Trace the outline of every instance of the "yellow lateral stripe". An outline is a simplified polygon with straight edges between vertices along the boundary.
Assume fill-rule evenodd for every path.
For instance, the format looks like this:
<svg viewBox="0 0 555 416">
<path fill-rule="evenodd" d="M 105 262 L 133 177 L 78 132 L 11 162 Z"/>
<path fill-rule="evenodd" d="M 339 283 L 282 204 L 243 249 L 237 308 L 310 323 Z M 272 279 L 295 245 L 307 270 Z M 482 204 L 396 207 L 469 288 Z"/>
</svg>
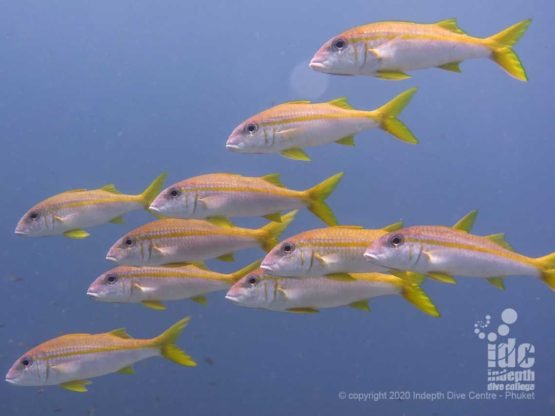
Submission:
<svg viewBox="0 0 555 416">
<path fill-rule="evenodd" d="M 301 243 L 295 244 L 299 247 L 335 247 L 342 248 L 361 247 L 365 248 L 369 246 L 369 245 L 373 240 L 372 238 L 371 240 L 358 242 L 352 241 L 325 242 L 317 242 Z"/>
<path fill-rule="evenodd" d="M 87 350 L 79 350 L 66 352 L 54 353 L 40 357 L 35 358 L 37 359 L 46 361 L 51 360 L 58 358 L 64 358 L 73 357 L 81 355 L 88 355 L 97 353 L 110 352 L 114 352 L 132 350 L 136 350 L 150 348 L 154 348 L 154 346 L 150 347 L 145 343 L 144 345 L 126 346 L 112 346 L 92 348 Z"/>
<path fill-rule="evenodd" d="M 343 110 L 343 113 L 331 113 L 313 114 L 298 116 L 285 116 L 279 119 L 270 121 L 266 121 L 259 123 L 262 127 L 279 125 L 291 123 L 311 121 L 315 121 L 327 119 L 355 119 L 357 118 L 366 119 L 369 117 L 365 115 L 364 116 L 364 112 L 359 110 Z M 355 112 L 361 113 L 358 117 L 353 114 Z"/>
<path fill-rule="evenodd" d="M 407 33 L 389 32 L 387 33 L 382 33 L 367 35 L 363 35 L 356 37 L 348 38 L 349 42 L 353 43 L 357 43 L 381 40 L 389 41 L 394 39 L 411 40 L 415 39 L 422 40 L 429 40 L 458 42 L 472 44 L 481 44 L 482 39 L 456 33 L 452 32 L 438 34 L 430 33 Z"/>
<path fill-rule="evenodd" d="M 119 277 L 131 279 L 140 278 L 168 278 L 191 279 L 197 279 L 220 280 L 227 280 L 226 275 L 220 275 L 216 273 L 196 274 L 188 272 L 180 272 L 182 273 L 167 271 L 168 272 L 162 271 L 158 272 L 140 272 L 136 274 L 123 274 Z"/>
<path fill-rule="evenodd" d="M 243 231 L 237 231 L 240 229 L 234 228 L 227 228 L 221 227 L 221 229 L 211 230 L 202 230 L 180 231 L 161 231 L 147 232 L 143 235 L 135 236 L 131 235 L 139 240 L 143 241 L 147 240 L 168 239 L 188 237 L 196 237 L 219 236 L 227 236 L 250 237 L 247 232 L 251 230 L 241 229 Z"/>
<path fill-rule="evenodd" d="M 201 187 L 195 187 L 190 189 L 186 187 L 181 188 L 183 191 L 208 192 L 242 192 L 249 193 L 247 192 L 258 193 L 267 193 L 276 195 L 291 196 L 290 193 L 298 193 L 299 191 L 292 190 L 287 188 L 279 187 L 269 184 L 268 188 L 250 188 L 246 186 L 237 187 L 233 187 L 232 185 L 227 186 Z"/>
<path fill-rule="evenodd" d="M 74 201 L 66 201 L 55 204 L 59 209 L 79 207 L 94 205 L 98 205 L 114 203 L 130 202 L 134 202 L 133 197 L 129 197 L 129 199 L 125 198 L 118 199 L 114 198 L 110 199 L 106 199 Z"/>
</svg>

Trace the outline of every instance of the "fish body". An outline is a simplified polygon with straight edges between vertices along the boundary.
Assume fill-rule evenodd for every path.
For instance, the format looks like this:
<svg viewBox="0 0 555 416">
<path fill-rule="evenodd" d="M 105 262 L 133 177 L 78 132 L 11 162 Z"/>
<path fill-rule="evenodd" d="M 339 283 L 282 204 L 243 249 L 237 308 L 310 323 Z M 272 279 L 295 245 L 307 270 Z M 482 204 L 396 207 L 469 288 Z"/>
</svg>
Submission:
<svg viewBox="0 0 555 416">
<path fill-rule="evenodd" d="M 34 206 L 21 218 L 16 227 L 15 233 L 18 235 L 35 237 L 55 235 L 64 235 L 71 238 L 86 238 L 89 234 L 82 229 L 110 222 L 122 222 L 123 215 L 134 210 L 147 208 L 160 190 L 166 175 L 164 174 L 156 178 L 153 182 L 141 195 L 129 195 L 120 193 L 113 185 L 107 185 L 99 189 L 89 190 L 84 189 L 67 191 L 49 198 Z"/>
<path fill-rule="evenodd" d="M 150 210 L 168 217 L 179 218 L 192 218 L 199 219 L 225 217 L 265 216 L 269 219 L 280 221 L 282 211 L 294 210 L 307 207 L 329 225 L 333 225 L 337 222 L 332 212 L 324 201 L 333 191 L 343 176 L 343 173 L 336 174 L 312 188 L 302 191 L 298 191 L 286 188 L 281 183 L 279 175 L 275 174 L 259 177 L 248 177 L 235 174 L 217 173 L 194 177 L 177 183 L 162 191 L 150 206 Z"/>
<path fill-rule="evenodd" d="M 218 226 L 204 220 L 188 219 L 165 219 L 154 221 L 139 227 L 119 239 L 110 249 L 106 257 L 109 260 L 122 264 L 141 266 L 146 265 L 160 265 L 174 263 L 193 263 L 223 256 L 229 256 L 237 250 L 260 246 L 268 251 L 276 242 L 278 237 L 295 217 L 296 210 L 283 216 L 281 223 L 272 222 L 259 229 L 250 229 L 231 226 Z"/>
<path fill-rule="evenodd" d="M 440 226 L 415 226 L 396 231 L 384 236 L 370 244 L 364 255 L 371 263 L 393 269 L 412 271 L 419 273 L 442 273 L 467 277 L 486 278 L 499 278 L 516 275 L 543 278 L 547 284 L 552 285 L 555 266 L 555 253 L 541 258 L 531 258 L 513 251 L 503 239 L 502 235 L 484 236 L 473 235 L 456 229 Z"/>
<path fill-rule="evenodd" d="M 257 268 L 260 262 L 256 262 L 234 273 L 226 274 L 214 272 L 202 267 L 194 265 L 189 265 L 178 267 L 148 266 L 143 267 L 125 266 L 119 266 L 100 275 L 89 287 L 87 295 L 95 300 L 105 302 L 132 303 L 142 303 L 146 306 L 161 310 L 165 307 L 159 302 L 186 299 L 191 299 L 204 302 L 204 296 L 210 293 L 229 289 L 231 285 L 245 274 Z"/>
<path fill-rule="evenodd" d="M 6 375 L 6 381 L 12 384 L 23 386 L 38 386 L 59 385 L 73 391 L 84 392 L 89 379 L 116 372 L 131 372 L 130 366 L 135 363 L 151 357 L 162 356 L 185 366 L 195 366 L 195 361 L 175 345 L 175 341 L 188 322 L 187 317 L 174 325 L 158 337 L 150 339 L 133 339 L 122 329 L 100 334 L 72 334 L 61 336 L 45 342 L 30 350 L 17 360 Z"/>
<path fill-rule="evenodd" d="M 399 80 L 409 78 L 405 71 L 409 71 L 436 67 L 455 72 L 460 72 L 459 63 L 469 59 L 490 58 L 500 65 L 510 75 L 525 82 L 527 78 L 524 69 L 512 48 L 524 33 L 531 21 L 524 20 L 488 38 L 480 38 L 467 35 L 459 28 L 455 19 L 449 19 L 431 24 L 421 24 L 412 22 L 394 21 L 377 22 L 352 28 L 328 40 L 318 51 L 311 60 L 310 67 L 317 71 L 333 74 L 346 75 L 367 75 L 385 79 Z"/>
<path fill-rule="evenodd" d="M 302 149 L 334 142 L 341 144 L 354 146 L 354 135 L 364 130 L 380 127 L 402 141 L 415 144 L 419 142 L 410 131 L 397 117 L 407 104 L 415 93 L 416 89 L 410 89 L 401 94 L 383 106 L 373 111 L 358 110 L 353 108 L 344 97 L 324 103 L 312 103 L 308 101 L 300 101 L 284 103 L 271 108 L 249 118 L 234 129 L 227 141 L 226 146 L 228 150 L 245 153 L 279 153 L 288 158 L 300 160 L 311 160 Z"/>
<path fill-rule="evenodd" d="M 262 261 L 261 268 L 265 270 L 267 274 L 285 277 L 317 277 L 342 273 L 353 273 L 386 272 L 388 268 L 367 262 L 363 254 L 371 242 L 388 233 L 388 230 L 400 228 L 402 224 L 395 224 L 384 229 L 366 229 L 354 226 L 338 226 L 311 230 L 296 235 L 285 240 L 271 250 Z"/>
<path fill-rule="evenodd" d="M 439 316 L 437 310 L 431 301 L 419 286 L 421 282 L 410 281 L 391 275 L 376 273 L 352 273 L 353 281 L 341 281 L 316 277 L 293 278 L 287 277 L 278 277 L 266 275 L 262 269 L 248 274 L 240 280 L 228 291 L 226 298 L 235 303 L 242 306 L 278 311 L 301 312 L 315 312 L 321 309 L 345 306 L 349 305 L 356 308 L 368 310 L 367 299 L 381 296 L 396 295 L 404 296 L 417 307 L 434 316 Z"/>
</svg>

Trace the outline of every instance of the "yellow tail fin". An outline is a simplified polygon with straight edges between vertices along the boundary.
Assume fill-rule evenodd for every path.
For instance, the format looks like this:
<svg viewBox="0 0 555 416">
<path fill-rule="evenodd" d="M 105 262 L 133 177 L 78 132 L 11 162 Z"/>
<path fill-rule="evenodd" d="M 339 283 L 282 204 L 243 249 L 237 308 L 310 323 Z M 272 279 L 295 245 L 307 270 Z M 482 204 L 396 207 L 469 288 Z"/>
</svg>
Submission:
<svg viewBox="0 0 555 416">
<path fill-rule="evenodd" d="M 518 56 L 512 48 L 525 32 L 532 20 L 528 19 L 515 24 L 504 30 L 488 38 L 491 43 L 492 51 L 491 59 L 501 66 L 506 72 L 515 78 L 522 81 L 527 81 L 527 75 Z"/>
<path fill-rule="evenodd" d="M 439 317 L 440 314 L 435 305 L 421 287 L 421 285 L 424 279 L 424 276 L 416 273 L 410 273 L 404 281 L 401 293 L 403 297 L 417 308 L 425 313 L 434 317 Z"/>
<path fill-rule="evenodd" d="M 160 347 L 162 356 L 183 366 L 195 366 L 197 365 L 195 361 L 175 344 L 182 331 L 191 319 L 187 317 L 179 321 L 153 340 L 155 345 Z"/>
<path fill-rule="evenodd" d="M 227 276 L 229 276 L 229 280 L 233 282 L 233 283 L 236 282 L 249 273 L 259 268 L 259 267 L 261 263 L 261 259 L 250 264 L 243 268 L 232 273 Z"/>
<path fill-rule="evenodd" d="M 144 191 L 140 196 L 143 202 L 144 206 L 148 209 L 153 200 L 156 198 L 162 189 L 163 184 L 168 174 L 164 173 L 156 178 Z"/>
<path fill-rule="evenodd" d="M 345 174 L 341 172 L 325 180 L 319 184 L 305 191 L 306 194 L 309 201 L 308 209 L 325 223 L 330 226 L 337 225 L 337 221 L 330 207 L 324 202 L 335 189 L 344 175 Z"/>
<path fill-rule="evenodd" d="M 298 211 L 294 210 L 282 216 L 281 222 L 271 222 L 256 231 L 258 240 L 261 246 L 265 251 L 269 252 L 277 243 L 279 237 L 287 227 L 294 219 Z"/>
<path fill-rule="evenodd" d="M 394 98 L 383 106 L 374 111 L 370 112 L 372 118 L 374 119 L 377 115 L 379 119 L 381 128 L 400 140 L 408 143 L 415 144 L 419 143 L 418 139 L 413 134 L 407 126 L 400 121 L 397 117 L 411 100 L 416 91 L 416 88 L 411 88 Z"/>
<path fill-rule="evenodd" d="M 541 269 L 541 275 L 542 279 L 551 289 L 555 291 L 555 252 L 545 256 L 537 259 L 538 264 Z"/>
</svg>

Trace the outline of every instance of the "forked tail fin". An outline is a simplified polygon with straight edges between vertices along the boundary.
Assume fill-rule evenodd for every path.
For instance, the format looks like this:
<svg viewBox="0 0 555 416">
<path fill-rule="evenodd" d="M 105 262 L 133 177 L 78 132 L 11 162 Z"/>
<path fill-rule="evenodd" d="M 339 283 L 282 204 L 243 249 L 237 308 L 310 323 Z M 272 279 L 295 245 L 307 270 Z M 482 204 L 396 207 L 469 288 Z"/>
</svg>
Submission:
<svg viewBox="0 0 555 416">
<path fill-rule="evenodd" d="M 408 143 L 415 144 L 419 143 L 418 140 L 406 125 L 397 118 L 412 98 L 416 91 L 416 88 L 412 88 L 400 94 L 384 105 L 376 110 L 370 112 L 371 119 L 375 119 L 377 114 L 381 128 L 400 140 Z"/>
<path fill-rule="evenodd" d="M 509 74 L 515 78 L 522 81 L 527 81 L 527 74 L 518 56 L 512 48 L 525 32 L 531 22 L 531 19 L 527 19 L 515 24 L 488 38 L 491 44 L 492 52 L 491 59 L 499 65 Z"/>
</svg>

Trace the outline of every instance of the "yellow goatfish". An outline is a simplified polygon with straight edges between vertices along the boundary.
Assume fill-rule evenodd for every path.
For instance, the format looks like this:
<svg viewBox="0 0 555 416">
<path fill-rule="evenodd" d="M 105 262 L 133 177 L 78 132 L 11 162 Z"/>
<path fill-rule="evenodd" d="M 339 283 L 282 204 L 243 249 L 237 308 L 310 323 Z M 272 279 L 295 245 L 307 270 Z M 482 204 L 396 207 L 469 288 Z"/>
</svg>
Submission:
<svg viewBox="0 0 555 416">
<path fill-rule="evenodd" d="M 369 311 L 368 299 L 381 296 L 394 295 L 403 296 L 406 300 L 425 313 L 435 317 L 439 317 L 439 312 L 428 296 L 420 286 L 424 276 L 413 275 L 413 279 L 404 279 L 391 275 L 376 273 L 352 273 L 353 281 L 341 281 L 326 279 L 320 277 L 286 278 L 265 275 L 263 270 L 258 270 L 248 274 L 230 288 L 225 298 L 236 304 L 246 307 L 301 313 L 315 313 L 321 309 L 348 306 L 362 310 Z"/>
<path fill-rule="evenodd" d="M 417 89 L 413 88 L 402 93 L 380 108 L 370 111 L 354 109 L 344 97 L 323 103 L 312 103 L 308 101 L 298 101 L 283 103 L 262 112 L 248 119 L 235 128 L 227 140 L 226 146 L 228 150 L 244 153 L 278 153 L 290 159 L 309 161 L 310 159 L 302 148 L 336 142 L 341 145 L 354 146 L 354 136 L 361 131 L 377 127 L 381 128 L 400 140 L 412 144 L 419 143 L 412 133 L 397 117 L 411 99 Z"/>
<path fill-rule="evenodd" d="M 75 239 L 87 238 L 90 234 L 83 229 L 110 222 L 115 223 L 123 223 L 123 215 L 134 210 L 144 208 L 148 209 L 150 204 L 162 189 L 166 174 L 158 176 L 140 195 L 129 195 L 120 193 L 113 184 L 92 190 L 80 189 L 67 191 L 48 198 L 31 208 L 19 221 L 15 230 L 15 234 L 23 236 L 37 237 L 41 236 L 62 235 Z"/>
<path fill-rule="evenodd" d="M 541 278 L 551 289 L 555 290 L 555 252 L 540 258 L 531 258 L 515 252 L 504 239 L 504 234 L 496 234 L 489 236 L 475 236 L 461 230 L 438 226 L 415 226 L 399 230 L 383 236 L 369 245 L 363 256 L 372 264 L 393 269 L 447 277 L 453 275 L 488 279 L 490 283 L 499 288 L 504 288 L 504 277 L 517 275 Z"/>
<path fill-rule="evenodd" d="M 258 268 L 261 262 L 257 261 L 235 272 L 228 274 L 218 273 L 196 265 L 187 265 L 175 267 L 157 266 L 136 267 L 132 266 L 119 266 L 99 276 L 88 288 L 87 295 L 95 300 L 104 302 L 131 303 L 141 303 L 145 306 L 157 310 L 162 310 L 166 309 L 162 301 L 189 299 L 204 305 L 207 301 L 205 295 L 210 293 L 223 290 L 228 290 L 232 285 L 246 274 Z"/>
<path fill-rule="evenodd" d="M 251 229 L 225 225 L 220 226 L 204 220 L 188 219 L 164 219 L 152 222 L 139 227 L 119 239 L 109 250 L 106 259 L 122 264 L 135 265 L 159 265 L 177 263 L 194 263 L 215 258 L 225 261 L 233 261 L 233 253 L 240 249 L 259 246 L 268 252 L 276 243 L 279 236 L 293 220 L 297 212 L 296 210 L 282 216 L 282 222 L 271 222 L 258 229 Z"/>
<path fill-rule="evenodd" d="M 58 337 L 45 342 L 28 351 L 13 364 L 6 376 L 6 382 L 20 386 L 39 386 L 58 385 L 71 391 L 80 392 L 87 392 L 87 385 L 91 383 L 88 379 L 113 373 L 130 374 L 134 373 L 132 366 L 135 363 L 151 357 L 161 356 L 184 366 L 196 366 L 195 361 L 175 344 L 177 339 L 189 320 L 188 317 L 179 321 L 159 336 L 149 339 L 137 339 L 130 337 L 124 329 L 118 329 L 110 332 L 98 334 L 71 334 Z"/>
<path fill-rule="evenodd" d="M 431 24 L 425 24 L 397 21 L 378 22 L 352 28 L 331 39 L 324 44 L 313 57 L 309 65 L 314 70 L 330 74 L 345 75 L 367 75 L 390 80 L 400 80 L 409 78 L 405 71 L 435 67 L 454 72 L 460 72 L 459 64 L 467 59 L 489 58 L 496 62 L 511 76 L 522 81 L 527 81 L 527 76 L 518 57 L 512 48 L 524 33 L 531 22 L 530 19 L 522 21 L 490 37 L 480 38 L 469 36 L 459 28 L 455 19 L 449 19 Z"/>
<path fill-rule="evenodd" d="M 302 191 L 298 191 L 286 188 L 281 182 L 279 174 L 273 174 L 260 177 L 248 177 L 236 174 L 217 173 L 198 176 L 184 180 L 169 187 L 160 193 L 150 206 L 151 210 L 164 216 L 176 218 L 191 218 L 226 221 L 228 217 L 263 216 L 272 221 L 281 222 L 281 212 L 306 207 L 328 225 L 336 225 L 337 221 L 333 213 L 325 201 L 333 191 L 343 176 L 343 173 L 338 173 L 312 188 Z"/>
</svg>

